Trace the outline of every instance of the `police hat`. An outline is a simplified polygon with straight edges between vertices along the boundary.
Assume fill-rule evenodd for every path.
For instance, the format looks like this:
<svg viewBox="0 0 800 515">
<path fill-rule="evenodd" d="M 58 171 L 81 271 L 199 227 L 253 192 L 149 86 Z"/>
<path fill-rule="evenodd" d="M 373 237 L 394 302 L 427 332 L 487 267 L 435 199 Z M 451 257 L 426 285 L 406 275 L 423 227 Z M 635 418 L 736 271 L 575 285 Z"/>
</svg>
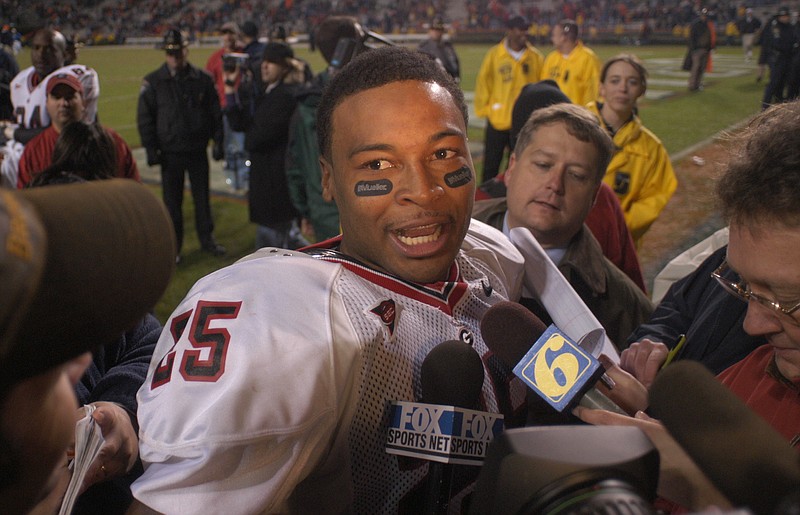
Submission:
<svg viewBox="0 0 800 515">
<path fill-rule="evenodd" d="M 789 16 L 790 14 L 789 8 L 785 6 L 781 6 L 778 11 L 777 14 L 777 16 Z"/>
<path fill-rule="evenodd" d="M 162 49 L 168 51 L 174 51 L 179 50 L 188 46 L 188 38 L 179 30 L 174 28 L 169 30 L 165 33 L 161 48 Z"/>
</svg>

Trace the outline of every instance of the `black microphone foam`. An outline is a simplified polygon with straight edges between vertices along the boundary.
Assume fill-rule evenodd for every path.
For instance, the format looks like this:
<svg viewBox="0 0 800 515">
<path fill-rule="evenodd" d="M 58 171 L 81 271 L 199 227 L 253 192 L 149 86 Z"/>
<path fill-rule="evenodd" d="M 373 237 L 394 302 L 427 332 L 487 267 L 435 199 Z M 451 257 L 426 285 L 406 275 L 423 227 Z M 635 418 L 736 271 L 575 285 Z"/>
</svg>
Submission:
<svg viewBox="0 0 800 515">
<path fill-rule="evenodd" d="M 421 379 L 422 399 L 424 403 L 452 406 L 468 409 L 475 409 L 478 403 L 484 379 L 484 370 L 482 360 L 476 351 L 467 343 L 456 340 L 450 340 L 441 343 L 432 349 L 425 358 L 421 366 Z"/>
<path fill-rule="evenodd" d="M 502 301 L 490 307 L 484 315 L 480 324 L 481 334 L 488 348 L 509 368 L 513 368 L 524 356 L 538 338 L 546 331 L 547 327 L 539 318 L 522 305 L 514 302 Z"/>
<path fill-rule="evenodd" d="M 800 490 L 800 463 L 797 453 L 782 436 L 757 414 L 747 407 L 738 397 L 725 387 L 701 364 L 686 359 L 668 367 L 658 375 L 649 392 L 650 408 L 652 414 L 661 420 L 672 435 L 720 491 L 737 507 L 746 507 L 758 514 L 774 514 L 781 501 Z"/>
</svg>

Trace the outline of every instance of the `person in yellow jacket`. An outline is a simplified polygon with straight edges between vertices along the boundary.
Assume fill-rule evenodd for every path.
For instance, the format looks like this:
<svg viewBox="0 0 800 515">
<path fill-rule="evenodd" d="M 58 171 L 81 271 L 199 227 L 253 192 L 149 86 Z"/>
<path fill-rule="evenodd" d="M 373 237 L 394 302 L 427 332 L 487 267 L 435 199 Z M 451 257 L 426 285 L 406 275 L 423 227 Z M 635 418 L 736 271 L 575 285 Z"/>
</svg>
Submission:
<svg viewBox="0 0 800 515">
<path fill-rule="evenodd" d="M 562 20 L 553 27 L 551 34 L 551 40 L 555 48 L 545 59 L 543 70 L 540 80 L 550 79 L 556 81 L 559 87 L 572 102 L 579 105 L 585 105 L 590 102 L 597 100 L 599 80 L 600 62 L 595 53 L 579 40 L 579 28 L 574 20 Z"/>
<path fill-rule="evenodd" d="M 482 63 L 476 80 L 474 102 L 476 116 L 487 118 L 484 146 L 483 181 L 494 178 L 497 174 L 506 151 L 509 147 L 512 109 L 521 90 L 527 83 L 538 82 L 542 68 L 543 56 L 527 39 L 528 22 L 521 16 L 515 16 L 509 19 L 507 35 L 501 42 L 489 49 Z"/>
<path fill-rule="evenodd" d="M 647 73 L 641 61 L 633 54 L 618 54 L 607 61 L 601 70 L 599 90 L 600 99 L 587 105 L 596 115 L 609 131 L 618 150 L 609 165 L 603 180 L 615 191 L 621 204 L 628 227 L 637 246 L 641 246 L 642 237 L 656 219 L 673 194 L 677 186 L 677 180 L 668 153 L 657 136 L 644 126 L 636 113 L 636 101 L 645 94 Z"/>
</svg>

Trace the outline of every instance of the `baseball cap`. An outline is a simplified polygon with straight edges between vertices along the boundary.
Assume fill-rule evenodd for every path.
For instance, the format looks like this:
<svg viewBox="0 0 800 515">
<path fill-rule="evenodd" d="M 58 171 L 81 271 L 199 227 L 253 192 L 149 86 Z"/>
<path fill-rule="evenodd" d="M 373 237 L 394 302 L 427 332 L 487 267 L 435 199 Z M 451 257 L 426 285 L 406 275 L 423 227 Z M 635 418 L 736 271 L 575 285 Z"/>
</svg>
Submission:
<svg viewBox="0 0 800 515">
<path fill-rule="evenodd" d="M 0 189 L 0 394 L 20 381 L 44 372 L 98 346 L 113 342 L 151 309 L 162 295 L 174 271 L 175 241 L 171 221 L 162 202 L 147 187 L 128 179 L 108 179 L 75 184 L 45 186 L 20 191 Z"/>
<path fill-rule="evenodd" d="M 82 83 L 73 75 L 65 73 L 59 73 L 49 77 L 46 88 L 47 95 L 50 95 L 51 91 L 57 86 L 61 84 L 67 85 L 76 92 L 83 96 L 84 91 Z"/>
<path fill-rule="evenodd" d="M 528 22 L 524 17 L 519 15 L 515 15 L 510 18 L 507 23 L 507 27 L 510 29 L 514 29 L 527 30 L 530 26 Z"/>
<path fill-rule="evenodd" d="M 786 16 L 790 15 L 790 12 L 787 6 L 781 6 L 778 11 L 777 14 L 777 16 Z"/>
<path fill-rule="evenodd" d="M 220 28 L 220 32 L 230 32 L 237 35 L 241 34 L 241 30 L 238 25 L 238 24 L 232 21 L 230 21 L 223 24 Z"/>
</svg>

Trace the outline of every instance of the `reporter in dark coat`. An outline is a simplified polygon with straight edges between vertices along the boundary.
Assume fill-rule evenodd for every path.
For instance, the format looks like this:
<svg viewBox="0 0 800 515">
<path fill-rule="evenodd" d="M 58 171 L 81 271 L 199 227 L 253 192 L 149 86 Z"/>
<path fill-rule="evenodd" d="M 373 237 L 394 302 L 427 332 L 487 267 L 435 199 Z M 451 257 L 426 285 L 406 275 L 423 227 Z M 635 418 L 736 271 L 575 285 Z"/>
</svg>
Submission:
<svg viewBox="0 0 800 515">
<path fill-rule="evenodd" d="M 297 221 L 299 215 L 293 206 L 289 195 L 285 167 L 289 125 L 296 106 L 295 87 L 304 81 L 301 63 L 295 60 L 292 49 L 284 43 L 270 42 L 265 47 L 261 68 L 261 77 L 266 86 L 252 101 L 252 109 L 242 91 L 236 92 L 233 85 L 239 72 L 238 68 L 226 76 L 226 114 L 232 129 L 245 132 L 245 147 L 251 158 L 250 182 L 248 195 L 250 220 L 258 225 L 256 235 L 256 248 L 268 246 L 287 248 L 296 248 L 307 244 L 300 234 Z"/>
</svg>

